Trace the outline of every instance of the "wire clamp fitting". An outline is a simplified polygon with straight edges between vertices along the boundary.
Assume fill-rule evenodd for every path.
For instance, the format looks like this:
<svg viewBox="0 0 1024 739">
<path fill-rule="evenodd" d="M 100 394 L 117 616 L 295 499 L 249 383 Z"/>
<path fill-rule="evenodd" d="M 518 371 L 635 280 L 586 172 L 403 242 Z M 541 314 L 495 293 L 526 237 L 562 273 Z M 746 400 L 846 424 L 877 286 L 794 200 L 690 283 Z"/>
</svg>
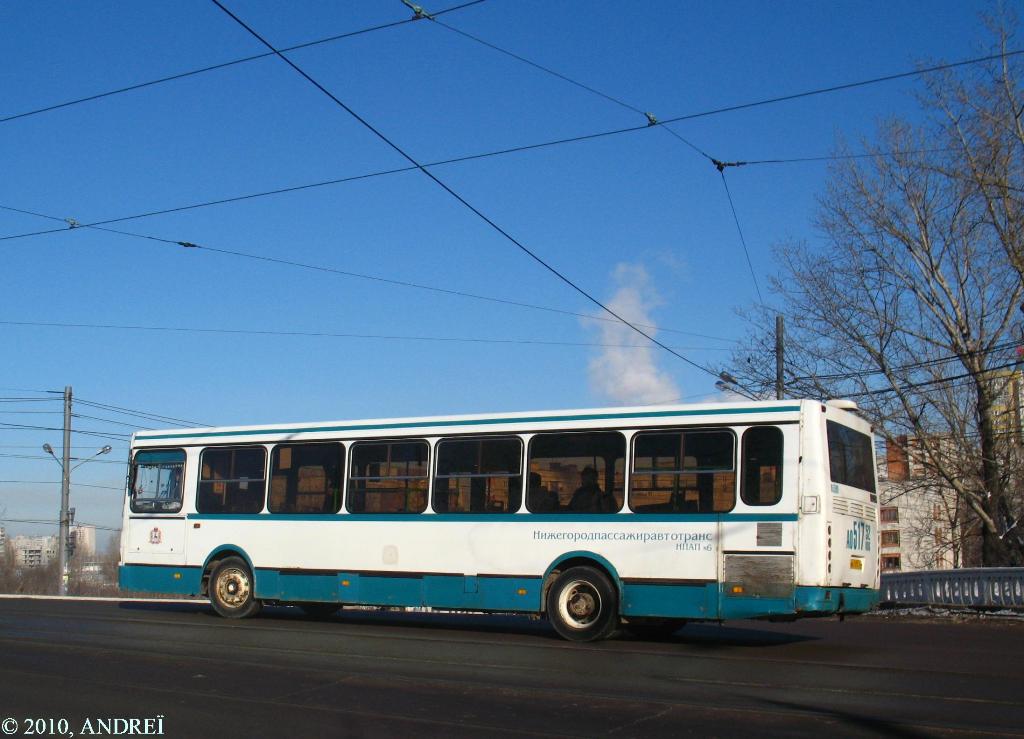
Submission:
<svg viewBox="0 0 1024 739">
<path fill-rule="evenodd" d="M 199 248 L 198 245 L 191 242 L 184 241 L 180 241 L 176 243 L 185 248 Z"/>
<path fill-rule="evenodd" d="M 719 172 L 724 173 L 724 170 L 729 167 L 741 167 L 748 163 L 744 161 L 733 161 L 731 162 L 718 160 L 711 157 L 711 161 Z"/>
<path fill-rule="evenodd" d="M 411 0 L 401 0 L 405 5 L 413 11 L 415 20 L 424 19 L 434 20 L 434 16 L 424 10 L 422 6 L 412 3 Z"/>
<path fill-rule="evenodd" d="M 659 122 L 652 112 L 645 112 L 644 114 L 648 121 L 648 126 L 653 126 L 658 125 Z"/>
<path fill-rule="evenodd" d="M 65 218 L 64 220 L 68 225 L 68 229 L 74 229 L 80 227 L 81 225 L 76 219 L 72 218 Z"/>
</svg>

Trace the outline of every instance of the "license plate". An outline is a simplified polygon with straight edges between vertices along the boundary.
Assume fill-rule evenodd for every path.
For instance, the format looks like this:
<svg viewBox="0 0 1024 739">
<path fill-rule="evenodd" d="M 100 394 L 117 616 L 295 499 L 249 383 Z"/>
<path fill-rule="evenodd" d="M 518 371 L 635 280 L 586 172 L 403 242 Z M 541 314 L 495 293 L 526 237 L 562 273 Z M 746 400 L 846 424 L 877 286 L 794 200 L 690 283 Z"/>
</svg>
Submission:
<svg viewBox="0 0 1024 739">
<path fill-rule="evenodd" d="M 863 561 L 859 559 L 851 559 L 850 564 L 850 568 L 854 570 L 863 570 Z"/>
</svg>

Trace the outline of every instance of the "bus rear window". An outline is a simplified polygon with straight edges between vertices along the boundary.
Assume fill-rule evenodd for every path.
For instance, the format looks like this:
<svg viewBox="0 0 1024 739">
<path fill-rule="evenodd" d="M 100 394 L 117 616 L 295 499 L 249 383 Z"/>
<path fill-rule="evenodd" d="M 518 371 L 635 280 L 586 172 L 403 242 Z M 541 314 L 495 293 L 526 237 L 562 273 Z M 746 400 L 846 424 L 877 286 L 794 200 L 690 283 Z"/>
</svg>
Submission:
<svg viewBox="0 0 1024 739">
<path fill-rule="evenodd" d="M 130 492 L 131 498 L 131 511 L 137 513 L 176 513 L 182 508 L 183 473 L 186 453 L 182 450 L 148 450 L 137 452 L 132 463 Z"/>
<path fill-rule="evenodd" d="M 832 482 L 858 488 L 870 492 L 875 492 L 873 449 L 870 436 L 856 431 L 833 421 L 826 421 L 829 453 L 830 474 Z"/>
</svg>

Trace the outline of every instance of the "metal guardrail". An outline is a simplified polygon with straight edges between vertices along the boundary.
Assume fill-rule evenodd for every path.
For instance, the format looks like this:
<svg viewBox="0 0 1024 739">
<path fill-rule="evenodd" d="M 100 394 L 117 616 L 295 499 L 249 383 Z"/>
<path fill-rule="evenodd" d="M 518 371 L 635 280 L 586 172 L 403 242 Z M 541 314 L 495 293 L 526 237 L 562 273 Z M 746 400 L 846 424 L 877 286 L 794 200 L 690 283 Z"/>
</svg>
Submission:
<svg viewBox="0 0 1024 739">
<path fill-rule="evenodd" d="M 880 605 L 917 606 L 922 605 L 1001 609 L 1024 609 L 1024 567 L 1016 568 L 981 568 L 925 571 L 883 574 L 880 579 Z"/>
</svg>

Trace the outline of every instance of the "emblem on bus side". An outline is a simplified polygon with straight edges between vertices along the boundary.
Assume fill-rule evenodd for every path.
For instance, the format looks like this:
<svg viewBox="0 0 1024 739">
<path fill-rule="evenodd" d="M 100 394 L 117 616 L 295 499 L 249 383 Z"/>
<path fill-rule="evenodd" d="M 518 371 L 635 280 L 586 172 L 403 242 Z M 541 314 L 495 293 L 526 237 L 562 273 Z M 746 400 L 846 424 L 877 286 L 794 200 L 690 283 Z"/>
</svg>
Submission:
<svg viewBox="0 0 1024 739">
<path fill-rule="evenodd" d="M 149 542 L 154 545 L 160 544 L 162 540 L 162 536 L 161 532 L 159 528 L 153 528 L 149 536 Z"/>
</svg>

